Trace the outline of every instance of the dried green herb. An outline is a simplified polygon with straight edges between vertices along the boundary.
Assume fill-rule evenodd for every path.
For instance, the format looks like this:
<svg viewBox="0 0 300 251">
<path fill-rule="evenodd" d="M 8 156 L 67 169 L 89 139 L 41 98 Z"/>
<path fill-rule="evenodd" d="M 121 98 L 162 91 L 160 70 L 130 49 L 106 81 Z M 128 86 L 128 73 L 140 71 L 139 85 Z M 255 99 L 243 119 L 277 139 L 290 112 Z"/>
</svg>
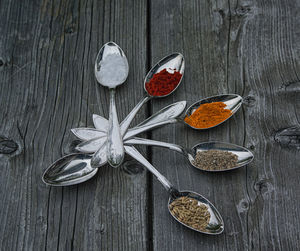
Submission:
<svg viewBox="0 0 300 251">
<path fill-rule="evenodd" d="M 193 162 L 194 165 L 200 169 L 207 170 L 213 170 L 213 171 L 230 169 L 236 166 L 238 161 L 238 157 L 237 155 L 227 151 L 213 150 L 209 150 L 207 151 L 198 151 Z"/>
<path fill-rule="evenodd" d="M 185 224 L 191 227 L 200 231 L 205 231 L 208 224 L 209 224 L 210 218 L 210 214 L 206 205 L 200 202 L 193 198 L 192 198 L 184 196 L 179 198 L 178 198 L 172 202 L 169 206 L 170 211 L 172 214 L 174 216 L 180 221 Z"/>
</svg>

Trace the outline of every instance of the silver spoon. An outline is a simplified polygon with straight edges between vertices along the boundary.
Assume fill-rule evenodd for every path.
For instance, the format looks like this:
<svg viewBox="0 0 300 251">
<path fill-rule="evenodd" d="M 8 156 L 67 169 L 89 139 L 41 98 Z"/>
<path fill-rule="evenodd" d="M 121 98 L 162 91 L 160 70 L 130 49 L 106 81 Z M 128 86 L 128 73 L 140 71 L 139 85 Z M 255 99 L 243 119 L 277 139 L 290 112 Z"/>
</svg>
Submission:
<svg viewBox="0 0 300 251">
<path fill-rule="evenodd" d="M 185 120 L 176 116 L 170 116 L 174 113 L 178 106 L 174 104 L 164 108 L 160 111 L 147 119 L 133 128 L 128 130 L 123 137 L 123 141 L 131 138 L 139 133 L 144 131 L 153 129 L 157 127 L 172 123 L 180 122 L 191 127 L 191 128 L 198 129 L 191 126 L 183 121 Z M 186 112 L 185 116 L 190 114 L 203 103 L 212 102 L 224 102 L 227 106 L 226 108 L 231 110 L 232 112 L 231 116 L 224 121 L 218 124 L 219 125 L 226 121 L 228 119 L 235 114 L 240 107 L 242 103 L 242 97 L 236 94 L 230 94 L 226 95 L 220 95 L 211 97 L 198 101 L 189 107 Z M 80 145 L 79 145 L 77 150 L 84 152 L 88 152 L 83 149 L 91 143 L 89 142 L 84 142 Z M 106 122 L 103 122 L 103 127 L 99 128 L 103 131 L 105 131 Z M 94 137 L 100 136 L 99 131 L 96 136 L 96 132 Z M 105 121 L 105 118 L 102 118 L 102 122 Z M 89 147 L 89 150 L 94 149 L 94 147 L 92 148 Z M 103 149 L 102 151 L 102 157 L 103 155 Z M 98 167 L 102 165 L 99 164 Z M 84 145 L 84 148 L 81 146 Z M 106 162 L 101 163 L 107 163 Z"/>
<path fill-rule="evenodd" d="M 184 111 L 186 105 L 186 101 L 180 101 L 163 108 L 141 123 L 138 126 L 128 130 L 122 139 L 124 140 L 146 131 L 150 130 L 163 125 L 176 122 L 176 118 Z M 79 144 L 75 149 L 78 151 L 85 153 L 96 153 L 99 159 L 97 161 L 98 165 L 96 166 L 99 167 L 107 163 L 106 146 L 105 141 L 106 143 L 106 137 L 99 136 L 99 132 L 95 132 L 94 135 L 95 135 L 94 139 L 90 139 L 90 133 L 94 131 L 87 130 L 87 140 Z M 80 135 L 81 137 L 84 133 L 82 131 Z"/>
<path fill-rule="evenodd" d="M 125 145 L 124 147 L 127 154 L 131 156 L 139 162 L 149 170 L 162 184 L 169 194 L 168 208 L 171 215 L 179 222 L 185 226 L 191 229 L 202 233 L 214 235 L 223 233 L 224 227 L 224 223 L 222 217 L 213 204 L 200 194 L 190 191 L 179 191 L 161 174 L 137 151 L 134 147 Z M 201 231 L 185 224 L 177 219 L 171 212 L 169 206 L 174 200 L 184 196 L 196 199 L 199 202 L 205 204 L 209 212 L 211 217 L 208 225 L 205 231 Z"/>
<path fill-rule="evenodd" d="M 182 80 L 184 72 L 185 64 L 185 62 L 182 54 L 178 53 L 173 53 L 169 55 L 160 60 L 147 74 L 144 80 L 144 89 L 146 93 L 146 94 L 142 99 L 132 110 L 122 122 L 120 126 L 121 128 L 121 134 L 124 136 L 130 124 L 137 113 L 142 106 L 151 99 L 154 98 L 160 98 L 165 97 L 169 95 L 175 91 L 179 86 Z M 158 73 L 165 69 L 171 69 L 177 71 L 181 73 L 181 78 L 179 82 L 176 87 L 176 88 L 166 95 L 160 96 L 152 96 L 147 92 L 146 87 L 146 83 L 150 81 L 154 74 Z"/>
<path fill-rule="evenodd" d="M 196 109 L 196 104 L 200 104 L 197 107 L 199 107 L 201 103 L 216 102 L 224 102 L 227 106 L 224 108 L 229 109 L 233 112 L 232 113 L 231 116 L 222 122 L 217 125 L 219 125 L 226 121 L 227 120 L 237 112 L 237 111 L 240 107 L 242 103 L 242 97 L 238 95 L 234 94 L 229 94 L 227 95 L 220 95 L 211 97 L 204 99 L 201 100 L 195 103 L 187 109 L 186 114 L 185 112 L 186 115 L 191 113 Z M 167 115 L 165 118 L 161 117 L 156 121 L 152 118 L 151 117 L 145 120 L 143 123 L 146 122 L 151 119 L 151 125 L 152 126 L 148 125 L 149 129 L 146 130 L 148 130 L 162 126 L 168 124 L 175 123 L 179 122 L 189 126 L 195 129 L 199 129 L 191 126 L 187 123 L 182 118 L 178 117 L 170 119 Z M 132 129 L 129 129 L 125 136 L 124 135 L 123 140 L 129 139 L 130 138 L 137 134 L 138 133 L 135 132 L 139 130 L 139 126 L 145 126 L 141 123 L 136 127 Z M 134 133 L 132 133 L 132 130 L 134 130 Z M 219 101 L 214 101 L 214 100 L 218 100 Z M 217 126 L 216 124 L 214 127 Z"/>
<path fill-rule="evenodd" d="M 93 177 L 97 173 L 98 169 L 92 168 L 90 164 L 91 159 L 92 155 L 85 154 L 81 153 L 74 153 L 65 156 L 57 160 L 51 165 L 47 168 L 42 177 L 43 182 L 49 185 L 54 186 L 66 186 L 81 183 Z"/>
<path fill-rule="evenodd" d="M 127 140 L 142 132 L 156 128 L 164 125 L 178 122 L 183 123 L 191 127 L 191 126 L 183 121 L 185 120 L 176 116 L 172 116 L 174 112 L 177 116 L 176 111 L 179 105 L 174 105 L 174 104 L 164 108 L 141 123 L 137 126 L 127 131 L 122 140 Z M 231 109 L 232 113 L 230 117 L 237 112 L 240 107 L 242 103 L 242 97 L 236 94 L 230 94 L 226 95 L 220 95 L 211 97 L 198 101 L 192 105 L 188 108 L 185 114 L 188 115 L 190 114 L 203 103 L 212 102 L 224 102 L 227 106 L 226 108 Z M 97 168 L 103 165 L 107 162 L 105 152 L 105 146 L 103 138 L 98 138 L 98 139 L 85 142 L 77 146 L 77 150 L 79 151 L 88 153 L 95 152 L 95 147 L 97 147 L 99 142 L 103 145 L 96 154 L 98 157 L 97 164 L 98 162 Z M 179 103 L 180 107 L 184 107 Z M 92 148 L 90 144 L 94 144 Z M 218 124 L 219 125 L 228 119 Z M 191 128 L 198 129 L 193 127 Z"/>
<path fill-rule="evenodd" d="M 226 121 L 235 114 L 240 107 L 243 101 L 242 97 L 236 94 L 227 94 L 223 95 L 219 95 L 206 98 L 196 102 L 190 106 L 187 110 L 185 114 L 185 117 L 191 115 L 201 104 L 217 102 L 222 102 L 226 104 L 226 105 L 225 109 L 229 109 L 232 113 L 231 114 L 228 118 L 221 122 L 211 127 L 205 128 L 197 128 L 190 125 L 183 120 L 184 123 L 190 127 L 194 129 L 201 130 L 209 129 L 217 126 L 225 122 Z"/>
<path fill-rule="evenodd" d="M 222 142 L 206 142 L 197 144 L 190 149 L 180 146 L 175 144 L 152 140 L 134 137 L 123 142 L 126 145 L 137 145 L 135 144 L 146 145 L 157 146 L 167 148 L 178 152 L 184 155 L 189 161 L 192 166 L 198 169 L 210 172 L 218 172 L 232 170 L 239 168 L 248 164 L 252 161 L 254 157 L 252 153 L 247 149 L 243 147 L 233 144 Z M 210 170 L 202 169 L 198 167 L 194 164 L 195 157 L 198 151 L 206 151 L 209 150 L 214 150 L 225 151 L 230 152 L 238 156 L 237 165 L 229 169 L 215 170 Z"/>
<path fill-rule="evenodd" d="M 93 155 L 87 154 L 96 152 L 102 145 L 106 145 L 105 143 L 107 139 L 105 131 L 105 136 L 99 137 L 103 131 L 107 130 L 108 121 L 104 118 L 98 115 L 93 116 L 95 126 L 101 131 L 98 131 L 92 128 L 86 128 L 72 129 L 72 131 L 76 136 L 85 141 L 76 146 L 76 149 L 82 153 L 76 153 L 65 156 L 56 161 L 50 166 L 48 167 L 43 176 L 43 181 L 47 184 L 55 186 L 64 186 L 78 184 L 87 180 L 94 176 L 98 169 L 91 167 L 90 162 Z M 162 122 L 166 119 L 173 119 L 180 115 L 184 110 L 186 105 L 186 101 L 181 101 L 170 105 L 162 109 L 140 124 L 135 133 L 134 130 L 130 131 L 131 135 L 134 135 L 145 131 L 150 128 L 157 126 L 157 122 Z M 99 154 L 101 161 L 101 165 L 107 164 L 106 148 L 101 148 L 102 150 Z"/>
<path fill-rule="evenodd" d="M 124 158 L 124 150 L 122 138 L 119 124 L 117 114 L 115 100 L 115 88 L 125 82 L 127 78 L 129 70 L 128 62 L 126 57 L 124 53 L 120 47 L 116 43 L 112 42 L 108 42 L 101 48 L 97 56 L 95 64 L 95 75 L 97 80 L 100 84 L 109 88 L 110 96 L 109 123 L 108 130 L 107 147 L 107 151 L 108 161 L 111 166 L 115 167 L 119 166 L 122 162 Z M 98 156 L 94 155 L 91 161 L 91 166 L 97 166 Z"/>
</svg>

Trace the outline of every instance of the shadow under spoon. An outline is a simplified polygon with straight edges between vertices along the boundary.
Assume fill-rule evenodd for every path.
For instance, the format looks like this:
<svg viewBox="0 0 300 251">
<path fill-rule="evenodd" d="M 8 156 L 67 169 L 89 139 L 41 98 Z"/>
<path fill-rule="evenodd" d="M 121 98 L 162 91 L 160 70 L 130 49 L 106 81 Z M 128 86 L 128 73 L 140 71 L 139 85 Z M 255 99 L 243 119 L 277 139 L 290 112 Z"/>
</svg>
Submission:
<svg viewBox="0 0 300 251">
<path fill-rule="evenodd" d="M 127 154 L 128 154 L 139 162 L 149 170 L 158 180 L 162 184 L 169 194 L 168 209 L 170 213 L 176 221 L 193 230 L 201 233 L 214 235 L 223 233 L 224 228 L 224 223 L 222 218 L 220 214 L 212 203 L 200 194 L 190 191 L 179 191 L 161 174 L 155 169 L 153 165 L 149 163 L 147 159 L 146 159 L 132 146 L 125 146 L 124 147 Z M 204 204 L 207 208 L 210 214 L 210 219 L 205 229 L 201 230 L 192 227 L 184 223 L 178 219 L 171 213 L 170 208 L 170 204 L 175 200 L 182 197 L 187 197 L 195 199 L 200 203 Z"/>
</svg>

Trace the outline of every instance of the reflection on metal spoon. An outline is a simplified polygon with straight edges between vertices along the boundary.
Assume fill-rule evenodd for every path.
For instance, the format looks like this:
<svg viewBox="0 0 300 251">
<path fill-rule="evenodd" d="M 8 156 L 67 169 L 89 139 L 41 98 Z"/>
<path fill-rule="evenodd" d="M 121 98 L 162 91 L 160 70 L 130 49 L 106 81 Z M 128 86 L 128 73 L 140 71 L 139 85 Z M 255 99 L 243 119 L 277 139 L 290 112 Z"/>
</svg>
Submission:
<svg viewBox="0 0 300 251">
<path fill-rule="evenodd" d="M 179 191 L 161 174 L 155 169 L 153 165 L 148 162 L 148 160 L 143 157 L 134 147 L 125 145 L 124 147 L 127 154 L 131 156 L 139 162 L 149 170 L 161 183 L 167 191 L 169 195 L 168 209 L 170 213 L 178 222 L 191 229 L 201 233 L 214 235 L 222 233 L 224 229 L 224 223 L 222 217 L 213 204 L 200 194 L 194 192 L 186 191 Z M 208 225 L 205 230 L 201 231 L 185 224 L 180 221 L 175 217 L 171 213 L 169 207 L 170 203 L 174 200 L 183 196 L 187 196 L 193 198 L 206 205 L 210 214 L 210 220 Z"/>
<path fill-rule="evenodd" d="M 48 167 L 44 173 L 42 178 L 45 183 L 49 185 L 56 186 L 65 186 L 77 184 L 81 183 L 89 179 L 95 175 L 98 170 L 91 167 L 90 163 L 92 156 L 87 154 L 77 153 L 72 153 L 74 154 L 67 155 L 55 161 L 52 165 Z"/>
<path fill-rule="evenodd" d="M 184 155 L 189 161 L 192 166 L 200 170 L 203 170 L 209 172 L 219 172 L 233 170 L 239 168 L 248 164 L 252 161 L 254 157 L 252 153 L 247 149 L 243 147 L 236 145 L 228 143 L 222 142 L 206 142 L 200 143 L 196 145 L 190 149 L 175 144 L 158 141 L 134 137 L 129 139 L 124 142 L 125 145 L 137 145 L 135 144 L 146 145 L 157 146 L 167 148 L 178 152 Z M 225 151 L 230 152 L 238 156 L 237 165 L 229 169 L 215 170 L 211 170 L 201 169 L 194 164 L 194 159 L 198 151 L 206 151 L 208 150 L 214 150 Z"/>
</svg>

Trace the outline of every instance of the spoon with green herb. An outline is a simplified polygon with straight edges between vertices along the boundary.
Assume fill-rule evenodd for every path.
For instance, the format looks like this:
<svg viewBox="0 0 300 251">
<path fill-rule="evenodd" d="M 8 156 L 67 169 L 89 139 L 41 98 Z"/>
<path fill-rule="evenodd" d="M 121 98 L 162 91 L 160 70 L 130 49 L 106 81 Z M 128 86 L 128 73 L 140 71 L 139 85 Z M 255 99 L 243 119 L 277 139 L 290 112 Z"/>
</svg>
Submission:
<svg viewBox="0 0 300 251">
<path fill-rule="evenodd" d="M 149 170 L 161 183 L 169 194 L 168 209 L 171 215 L 179 222 L 185 226 L 191 229 L 201 233 L 214 235 L 222 233 L 224 228 L 224 223 L 222 217 L 213 204 L 200 194 L 190 191 L 179 191 L 161 174 L 137 151 L 135 147 L 125 145 L 124 147 L 127 154 L 131 156 L 139 162 Z"/>
</svg>

